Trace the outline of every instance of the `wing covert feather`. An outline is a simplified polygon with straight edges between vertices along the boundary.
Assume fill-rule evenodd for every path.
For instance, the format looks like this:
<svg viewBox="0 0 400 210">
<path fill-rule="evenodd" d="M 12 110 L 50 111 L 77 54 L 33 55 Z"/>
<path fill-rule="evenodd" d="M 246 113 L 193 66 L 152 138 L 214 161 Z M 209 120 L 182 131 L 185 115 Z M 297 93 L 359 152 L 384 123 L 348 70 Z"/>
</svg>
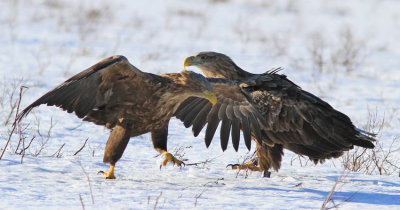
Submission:
<svg viewBox="0 0 400 210">
<path fill-rule="evenodd" d="M 145 74 L 129 63 L 129 61 L 123 56 L 113 56 L 103 60 L 83 71 L 75 75 L 42 96 L 26 108 L 17 116 L 17 120 L 19 121 L 29 113 L 33 108 L 44 104 L 57 106 L 70 113 L 75 112 L 78 117 L 81 118 L 85 117 L 89 112 L 97 106 L 106 104 L 109 98 L 110 92 L 106 92 L 115 86 L 118 78 L 122 76 L 134 79 L 138 77 L 143 77 Z"/>
</svg>

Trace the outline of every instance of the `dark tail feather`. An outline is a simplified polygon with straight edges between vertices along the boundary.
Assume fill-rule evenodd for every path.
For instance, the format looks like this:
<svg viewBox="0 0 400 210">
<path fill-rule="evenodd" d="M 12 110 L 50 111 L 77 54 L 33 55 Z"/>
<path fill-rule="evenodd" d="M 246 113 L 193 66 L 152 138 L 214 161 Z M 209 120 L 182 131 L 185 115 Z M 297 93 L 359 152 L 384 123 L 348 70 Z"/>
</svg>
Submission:
<svg viewBox="0 0 400 210">
<path fill-rule="evenodd" d="M 355 130 L 359 133 L 355 136 L 357 137 L 357 141 L 353 143 L 355 143 L 355 145 L 367 148 L 373 148 L 376 146 L 371 142 L 375 142 L 376 140 L 375 138 L 377 134 L 371 133 L 358 128 L 355 128 Z"/>
</svg>

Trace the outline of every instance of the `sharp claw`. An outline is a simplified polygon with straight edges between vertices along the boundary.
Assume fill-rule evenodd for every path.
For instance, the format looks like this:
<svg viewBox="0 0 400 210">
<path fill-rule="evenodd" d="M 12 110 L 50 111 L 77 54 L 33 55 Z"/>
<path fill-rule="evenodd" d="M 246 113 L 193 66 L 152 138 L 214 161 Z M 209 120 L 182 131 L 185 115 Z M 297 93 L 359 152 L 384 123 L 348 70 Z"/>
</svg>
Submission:
<svg viewBox="0 0 400 210">
<path fill-rule="evenodd" d="M 165 152 L 166 153 L 162 153 L 166 156 L 164 160 L 160 166 L 160 168 L 163 166 L 167 165 L 168 162 L 170 162 L 174 165 L 172 166 L 177 165 L 178 167 L 182 167 L 182 164 L 185 165 L 183 161 L 176 159 L 172 154 Z"/>
<path fill-rule="evenodd" d="M 225 167 L 228 168 L 229 166 L 233 168 L 232 169 L 235 167 L 239 166 L 239 164 L 229 164 Z"/>
<path fill-rule="evenodd" d="M 100 171 L 97 173 L 102 175 L 107 177 L 105 178 L 107 179 L 114 179 L 116 178 L 114 174 L 114 165 L 110 165 L 109 171 L 108 172 Z"/>
</svg>

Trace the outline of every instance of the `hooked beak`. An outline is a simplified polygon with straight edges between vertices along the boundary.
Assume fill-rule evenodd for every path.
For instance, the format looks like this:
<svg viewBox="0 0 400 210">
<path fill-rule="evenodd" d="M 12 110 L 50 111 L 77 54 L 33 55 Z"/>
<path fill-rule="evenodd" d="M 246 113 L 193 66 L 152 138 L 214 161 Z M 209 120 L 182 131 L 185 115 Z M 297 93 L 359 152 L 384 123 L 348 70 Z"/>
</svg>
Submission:
<svg viewBox="0 0 400 210">
<path fill-rule="evenodd" d="M 193 64 L 194 57 L 192 56 L 189 57 L 187 57 L 184 61 L 184 68 L 186 68 L 188 66 L 194 65 Z"/>
<path fill-rule="evenodd" d="M 203 93 L 202 92 L 203 96 L 211 102 L 213 106 L 217 103 L 217 98 L 215 93 L 211 91 L 207 90 L 206 89 Z"/>
</svg>

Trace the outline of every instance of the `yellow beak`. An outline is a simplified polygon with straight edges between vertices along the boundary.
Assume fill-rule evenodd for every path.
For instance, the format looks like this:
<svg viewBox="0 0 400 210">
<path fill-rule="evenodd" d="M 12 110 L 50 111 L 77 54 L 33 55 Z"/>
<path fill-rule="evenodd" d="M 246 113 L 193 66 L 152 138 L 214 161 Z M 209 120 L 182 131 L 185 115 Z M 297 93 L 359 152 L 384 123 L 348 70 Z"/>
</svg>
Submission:
<svg viewBox="0 0 400 210">
<path fill-rule="evenodd" d="M 203 96 L 207 99 L 213 104 L 211 105 L 215 105 L 217 102 L 217 98 L 214 92 L 206 90 L 206 91 L 203 92 Z"/>
<path fill-rule="evenodd" d="M 188 67 L 186 66 L 191 66 L 192 65 L 192 61 L 194 57 L 192 56 L 188 57 L 184 60 L 184 68 Z"/>
</svg>

